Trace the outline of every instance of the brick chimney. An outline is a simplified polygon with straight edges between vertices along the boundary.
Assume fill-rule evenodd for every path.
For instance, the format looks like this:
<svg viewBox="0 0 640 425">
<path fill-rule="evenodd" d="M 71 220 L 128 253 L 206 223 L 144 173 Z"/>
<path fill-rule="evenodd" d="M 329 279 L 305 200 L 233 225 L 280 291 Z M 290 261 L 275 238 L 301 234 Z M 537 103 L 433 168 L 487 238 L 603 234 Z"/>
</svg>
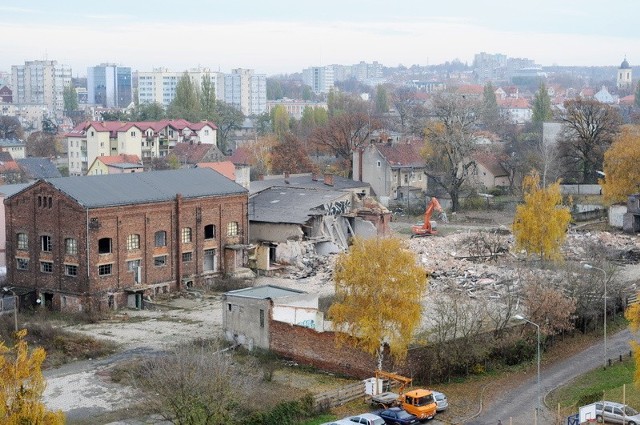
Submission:
<svg viewBox="0 0 640 425">
<path fill-rule="evenodd" d="M 324 184 L 329 186 L 333 186 L 333 174 L 329 173 L 325 173 L 324 176 Z"/>
</svg>

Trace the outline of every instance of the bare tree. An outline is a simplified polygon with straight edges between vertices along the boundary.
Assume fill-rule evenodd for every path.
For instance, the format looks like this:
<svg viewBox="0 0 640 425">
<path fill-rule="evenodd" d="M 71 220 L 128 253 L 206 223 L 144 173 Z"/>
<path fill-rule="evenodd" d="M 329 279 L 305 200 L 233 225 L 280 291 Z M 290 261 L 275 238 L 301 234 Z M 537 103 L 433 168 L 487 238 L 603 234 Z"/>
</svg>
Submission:
<svg viewBox="0 0 640 425">
<path fill-rule="evenodd" d="M 149 407 L 160 414 L 167 420 L 179 425 L 184 425 L 233 423 L 237 412 L 237 406 L 247 394 L 250 382 L 256 378 L 246 372 L 256 368 L 234 364 L 229 354 L 221 351 L 215 351 L 218 347 L 207 344 L 201 346 L 192 345 L 176 347 L 166 355 L 148 360 L 142 367 L 136 380 L 137 386 L 142 389 Z"/>
<path fill-rule="evenodd" d="M 474 135 L 477 125 L 479 106 L 476 102 L 454 95 L 440 94 L 433 101 L 433 113 L 438 119 L 426 128 L 427 143 L 426 160 L 430 166 L 426 174 L 445 190 L 451 198 L 453 211 L 459 211 L 459 198 L 462 187 L 469 179 L 476 168 L 476 163 L 473 157 L 478 148 Z"/>
<path fill-rule="evenodd" d="M 582 183 L 595 183 L 598 179 L 597 170 L 602 170 L 603 158 L 604 153 L 611 144 L 614 137 L 617 133 L 621 122 L 620 114 L 610 106 L 594 100 L 577 99 L 565 102 L 565 111 L 561 117 L 564 124 L 559 147 L 561 157 L 566 168 L 565 176 L 576 180 Z"/>
</svg>

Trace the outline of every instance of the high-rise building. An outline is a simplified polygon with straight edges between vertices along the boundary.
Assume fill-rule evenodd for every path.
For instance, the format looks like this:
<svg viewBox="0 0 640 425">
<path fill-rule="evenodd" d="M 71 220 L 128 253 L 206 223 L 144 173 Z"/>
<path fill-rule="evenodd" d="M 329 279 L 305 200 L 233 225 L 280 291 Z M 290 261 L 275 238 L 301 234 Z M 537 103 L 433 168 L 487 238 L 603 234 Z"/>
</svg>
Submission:
<svg viewBox="0 0 640 425">
<path fill-rule="evenodd" d="M 239 69 L 233 69 L 231 74 L 225 74 L 224 95 L 223 99 L 226 103 L 233 106 L 241 111 L 244 115 L 258 115 L 266 112 L 266 75 L 262 74 L 255 74 L 253 69 Z"/>
<path fill-rule="evenodd" d="M 333 67 L 329 66 L 323 67 L 311 67 L 303 70 L 303 82 L 311 87 L 312 91 L 317 94 L 328 93 L 334 87 L 334 74 Z"/>
<path fill-rule="evenodd" d="M 60 65 L 55 61 L 47 61 L 26 61 L 24 65 L 16 65 L 12 66 L 12 74 L 13 102 L 20 104 L 41 104 L 46 106 L 51 112 L 62 113 L 64 107 L 63 92 L 65 87 L 71 85 L 71 67 L 64 65 Z"/>
<path fill-rule="evenodd" d="M 204 78 L 209 78 L 216 94 L 216 99 L 224 99 L 224 74 L 217 72 L 213 72 L 205 68 L 199 68 L 181 72 L 176 72 L 161 68 L 157 68 L 150 72 L 138 72 L 138 100 L 140 104 L 153 103 L 159 103 L 166 107 L 171 103 L 175 96 L 175 90 L 179 81 L 186 72 L 190 77 L 196 87 L 200 88 Z"/>
<path fill-rule="evenodd" d="M 104 63 L 97 66 L 87 68 L 87 100 L 89 104 L 94 104 L 109 108 L 114 107 L 125 108 L 132 102 L 132 75 L 130 67 L 123 67 L 112 64 Z"/>
<path fill-rule="evenodd" d="M 491 54 L 484 52 L 482 52 L 474 56 L 473 68 L 479 82 L 483 83 L 485 82 L 505 79 L 506 77 L 507 56 L 503 54 Z"/>
</svg>

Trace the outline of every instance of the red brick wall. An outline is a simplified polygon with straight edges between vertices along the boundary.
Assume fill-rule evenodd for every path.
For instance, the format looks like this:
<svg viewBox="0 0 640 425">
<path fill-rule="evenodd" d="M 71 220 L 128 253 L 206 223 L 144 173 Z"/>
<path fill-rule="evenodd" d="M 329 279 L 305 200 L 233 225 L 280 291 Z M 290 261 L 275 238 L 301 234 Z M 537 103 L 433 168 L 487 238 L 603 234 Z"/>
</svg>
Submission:
<svg viewBox="0 0 640 425">
<path fill-rule="evenodd" d="M 191 280 L 195 286 L 202 285 L 207 277 L 224 273 L 223 253 L 225 244 L 248 244 L 247 194 L 227 196 L 175 200 L 164 202 L 92 209 L 88 211 L 46 182 L 40 182 L 5 202 L 6 208 L 8 278 L 12 285 L 33 288 L 41 292 L 72 294 L 93 299 L 85 308 L 105 308 L 108 304 L 108 295 L 114 295 L 117 306 L 122 306 L 126 300 L 124 289 L 135 286 L 134 273 L 127 270 L 127 260 L 140 260 L 143 285 L 169 284 L 171 291 L 181 287 L 183 280 Z M 217 274 L 203 272 L 203 250 L 213 248 L 217 251 Z M 77 239 L 79 254 L 72 256 L 65 255 L 65 237 Z M 52 237 L 53 248 L 51 253 L 41 252 L 40 237 L 43 233 Z M 28 233 L 29 250 L 17 251 L 17 236 L 19 232 Z M 111 238 L 111 254 L 98 254 L 98 241 L 102 238 Z M 127 250 L 127 237 L 130 233 L 140 235 L 140 249 Z M 155 233 L 158 229 L 166 231 L 166 247 L 155 247 Z M 65 276 L 64 262 L 78 265 L 78 275 L 74 277 Z M 180 234 L 183 227 L 191 227 L 192 242 L 181 244 Z M 29 270 L 16 270 L 16 256 L 29 258 Z M 227 237 L 227 224 L 232 221 L 238 222 L 239 236 Z M 204 240 L 204 226 L 208 224 L 215 224 L 215 239 Z M 50 261 L 54 264 L 52 273 L 41 273 L 39 261 Z M 99 264 L 112 264 L 112 273 L 107 276 L 100 276 L 98 270 Z M 154 256 L 166 255 L 166 265 L 154 266 Z M 182 264 L 182 252 L 192 252 L 192 260 Z M 54 307 L 60 308 L 60 296 L 55 296 Z M 46 205 L 37 205 L 46 198 Z"/>
<path fill-rule="evenodd" d="M 300 326 L 292 325 L 282 322 L 271 320 L 269 324 L 270 328 L 270 350 L 281 356 L 291 359 L 299 363 L 313 366 L 323 370 L 363 379 L 372 377 L 377 367 L 376 359 L 371 355 L 346 345 L 336 347 L 334 332 L 317 332 L 312 329 Z"/>
</svg>

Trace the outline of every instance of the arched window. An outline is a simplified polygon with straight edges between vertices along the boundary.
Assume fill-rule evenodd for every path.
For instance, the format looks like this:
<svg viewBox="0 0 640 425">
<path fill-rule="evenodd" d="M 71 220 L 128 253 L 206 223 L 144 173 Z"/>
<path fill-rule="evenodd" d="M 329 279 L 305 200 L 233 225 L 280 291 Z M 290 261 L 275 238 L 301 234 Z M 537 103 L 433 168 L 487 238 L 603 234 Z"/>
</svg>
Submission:
<svg viewBox="0 0 640 425">
<path fill-rule="evenodd" d="M 112 239 L 110 238 L 100 238 L 98 242 L 98 253 L 101 254 L 107 254 L 112 252 Z"/>
</svg>

